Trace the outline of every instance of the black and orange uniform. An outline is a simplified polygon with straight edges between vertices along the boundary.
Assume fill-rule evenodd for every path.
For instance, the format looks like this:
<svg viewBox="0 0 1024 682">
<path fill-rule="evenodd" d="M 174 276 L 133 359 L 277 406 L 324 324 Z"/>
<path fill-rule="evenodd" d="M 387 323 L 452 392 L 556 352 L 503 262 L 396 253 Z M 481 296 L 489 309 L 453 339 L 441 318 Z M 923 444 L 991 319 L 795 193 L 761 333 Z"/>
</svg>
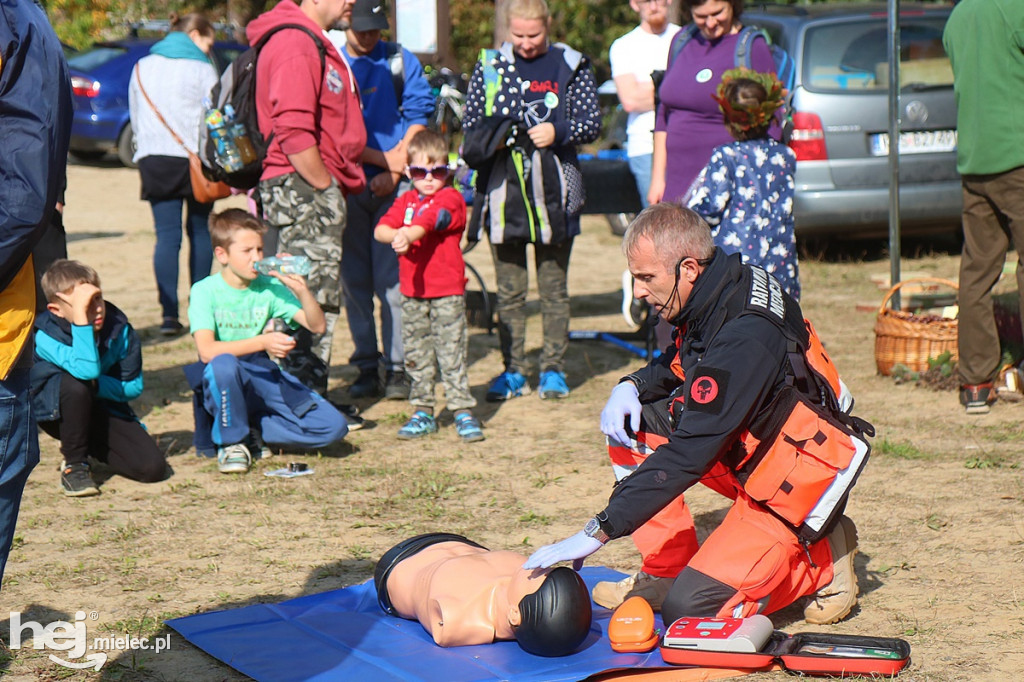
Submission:
<svg viewBox="0 0 1024 682">
<path fill-rule="evenodd" d="M 795 533 L 745 492 L 737 473 L 749 453 L 750 429 L 772 415 L 774 397 L 793 379 L 788 357 L 796 342 L 806 349 L 810 338 L 798 304 L 766 273 L 718 250 L 709 266 L 700 274 L 688 299 L 675 320 L 675 346 L 642 369 L 623 378 L 636 384 L 643 409 L 640 430 L 630 444 L 609 441 L 609 452 L 618 480 L 605 509 L 597 517 L 610 539 L 631 534 L 643 557 L 643 571 L 658 577 L 677 578 L 661 610 L 667 623 L 682 615 L 720 617 L 775 612 L 832 581 L 832 559 L 827 540 L 802 544 Z M 699 481 L 735 501 L 721 524 L 700 546 L 682 493 Z"/>
</svg>

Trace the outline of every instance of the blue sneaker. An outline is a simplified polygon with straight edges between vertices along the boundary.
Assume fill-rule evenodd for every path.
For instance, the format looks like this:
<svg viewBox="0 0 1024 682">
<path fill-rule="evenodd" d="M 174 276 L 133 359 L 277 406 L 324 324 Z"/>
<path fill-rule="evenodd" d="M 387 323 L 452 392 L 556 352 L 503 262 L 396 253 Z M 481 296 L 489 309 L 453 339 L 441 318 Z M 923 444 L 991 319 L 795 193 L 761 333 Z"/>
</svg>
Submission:
<svg viewBox="0 0 1024 682">
<path fill-rule="evenodd" d="M 539 393 L 541 399 L 564 398 L 569 395 L 569 389 L 563 372 L 552 370 L 541 372 L 539 382 Z"/>
<path fill-rule="evenodd" d="M 410 440 L 422 437 L 437 431 L 437 426 L 436 421 L 433 416 L 421 410 L 417 410 L 401 429 L 397 433 L 398 438 L 406 440 Z"/>
<path fill-rule="evenodd" d="M 512 398 L 526 395 L 530 393 L 530 389 L 525 376 L 518 372 L 512 371 L 505 371 L 493 379 L 488 389 L 486 396 L 486 400 L 490 402 L 504 401 Z"/>
<path fill-rule="evenodd" d="M 485 439 L 479 422 L 473 415 L 468 412 L 464 412 L 455 415 L 455 426 L 459 437 L 466 442 L 477 442 Z"/>
</svg>

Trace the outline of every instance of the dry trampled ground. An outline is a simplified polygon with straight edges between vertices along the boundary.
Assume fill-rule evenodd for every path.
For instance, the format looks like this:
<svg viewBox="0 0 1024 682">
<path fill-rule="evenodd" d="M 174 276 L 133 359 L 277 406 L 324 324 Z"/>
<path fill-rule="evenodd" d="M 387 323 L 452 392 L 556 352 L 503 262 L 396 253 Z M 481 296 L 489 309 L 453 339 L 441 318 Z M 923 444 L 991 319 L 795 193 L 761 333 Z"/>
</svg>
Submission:
<svg viewBox="0 0 1024 682">
<path fill-rule="evenodd" d="M 106 296 L 126 311 L 144 339 L 146 390 L 136 409 L 166 451 L 175 474 L 165 482 L 147 485 L 112 477 L 99 497 L 71 501 L 59 494 L 58 446 L 42 435 L 42 460 L 26 489 L 16 540 L 1 590 L 3 608 L 42 623 L 72 619 L 78 609 L 97 616 L 88 622 L 89 638 L 127 633 L 171 636 L 170 652 L 114 652 L 101 672 L 72 672 L 49 662 L 44 651 L 14 650 L 0 658 L 0 669 L 11 679 L 235 680 L 244 677 L 191 646 L 161 623 L 164 618 L 284 599 L 365 581 L 381 553 L 407 535 L 439 530 L 458 532 L 489 546 L 525 552 L 574 532 L 604 503 L 611 480 L 597 418 L 610 387 L 640 360 L 607 343 L 572 342 L 567 368 L 573 392 L 567 400 L 542 402 L 534 395 L 499 405 L 482 403 L 487 380 L 501 369 L 496 338 L 472 329 L 470 377 L 488 440 L 467 446 L 457 441 L 449 420 L 437 436 L 409 444 L 393 436 L 410 411 L 404 402 L 363 403 L 370 426 L 320 454 L 285 455 L 259 464 L 246 476 L 221 476 L 212 461 L 192 456 L 190 396 L 179 367 L 195 358 L 190 338 L 162 339 L 150 260 L 154 238 L 147 204 L 138 200 L 137 172 L 112 166 L 70 166 L 66 218 L 70 255 L 98 268 Z M 848 507 L 860 532 L 860 605 L 846 622 L 816 630 L 906 638 L 913 648 L 913 664 L 900 679 L 945 681 L 1021 679 L 1024 669 L 1024 474 L 1021 469 L 1022 404 L 999 403 L 988 416 L 966 417 L 954 395 L 877 376 L 873 356 L 873 312 L 862 311 L 883 297 L 871 276 L 888 273 L 888 261 L 845 258 L 801 263 L 805 308 L 857 398 L 857 412 L 879 430 L 872 459 Z M 618 312 L 623 258 L 604 220 L 589 216 L 576 246 L 570 273 L 574 329 L 625 332 Z M 724 500 L 699 487 L 689 497 L 698 524 L 706 534 L 725 510 Z M 941 253 L 908 259 L 903 268 L 955 280 L 958 257 Z M 351 349 L 345 333 L 337 334 L 331 396 L 341 398 L 355 372 L 344 364 Z M 605 548 L 591 560 L 631 572 L 638 562 L 630 542 L 622 539 Z M 316 474 L 293 480 L 265 478 L 260 472 L 291 460 L 307 461 Z M 776 627 L 792 633 L 809 629 L 796 606 L 773 616 Z M 539 350 L 539 309 L 532 295 L 529 349 Z M 491 281 L 487 250 L 478 247 L 468 258 Z M 762 674 L 761 679 L 784 679 L 783 674 Z M 9 642 L 5 621 L 0 636 Z"/>
</svg>

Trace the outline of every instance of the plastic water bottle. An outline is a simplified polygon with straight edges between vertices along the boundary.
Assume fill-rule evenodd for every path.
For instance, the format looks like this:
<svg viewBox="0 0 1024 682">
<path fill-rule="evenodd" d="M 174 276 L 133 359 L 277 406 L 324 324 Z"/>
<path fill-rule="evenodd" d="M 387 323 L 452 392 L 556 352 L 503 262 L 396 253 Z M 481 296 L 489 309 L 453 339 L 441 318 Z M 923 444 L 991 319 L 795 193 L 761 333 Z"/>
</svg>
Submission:
<svg viewBox="0 0 1024 682">
<path fill-rule="evenodd" d="M 226 172 L 233 172 L 241 169 L 244 165 L 238 149 L 234 142 L 220 110 L 214 107 L 208 97 L 204 99 L 204 120 L 209 132 L 209 136 L 215 143 L 217 162 Z"/>
<path fill-rule="evenodd" d="M 259 274 L 269 275 L 271 270 L 275 270 L 283 275 L 293 274 L 303 276 L 308 275 L 311 269 L 311 263 L 308 257 L 301 255 L 294 256 L 284 256 L 280 257 L 274 256 L 265 258 L 255 263 L 254 267 Z"/>
<path fill-rule="evenodd" d="M 247 165 L 257 160 L 257 153 L 248 135 L 248 132 L 244 124 L 235 120 L 235 112 L 231 104 L 226 104 L 224 110 L 224 118 L 233 140 L 239 152 L 243 164 Z"/>
</svg>

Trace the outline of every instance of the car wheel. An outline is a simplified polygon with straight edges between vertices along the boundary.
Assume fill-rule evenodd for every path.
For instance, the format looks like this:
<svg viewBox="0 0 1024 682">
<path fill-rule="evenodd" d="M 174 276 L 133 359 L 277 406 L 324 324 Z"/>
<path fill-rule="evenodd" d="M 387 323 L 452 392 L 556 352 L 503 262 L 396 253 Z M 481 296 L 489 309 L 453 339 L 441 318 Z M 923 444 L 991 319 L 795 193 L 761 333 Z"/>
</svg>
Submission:
<svg viewBox="0 0 1024 682">
<path fill-rule="evenodd" d="M 135 168 L 138 166 L 132 160 L 136 150 L 136 142 L 134 132 L 129 122 L 122 130 L 119 136 L 117 144 L 117 155 L 122 164 L 129 168 Z"/>
</svg>

